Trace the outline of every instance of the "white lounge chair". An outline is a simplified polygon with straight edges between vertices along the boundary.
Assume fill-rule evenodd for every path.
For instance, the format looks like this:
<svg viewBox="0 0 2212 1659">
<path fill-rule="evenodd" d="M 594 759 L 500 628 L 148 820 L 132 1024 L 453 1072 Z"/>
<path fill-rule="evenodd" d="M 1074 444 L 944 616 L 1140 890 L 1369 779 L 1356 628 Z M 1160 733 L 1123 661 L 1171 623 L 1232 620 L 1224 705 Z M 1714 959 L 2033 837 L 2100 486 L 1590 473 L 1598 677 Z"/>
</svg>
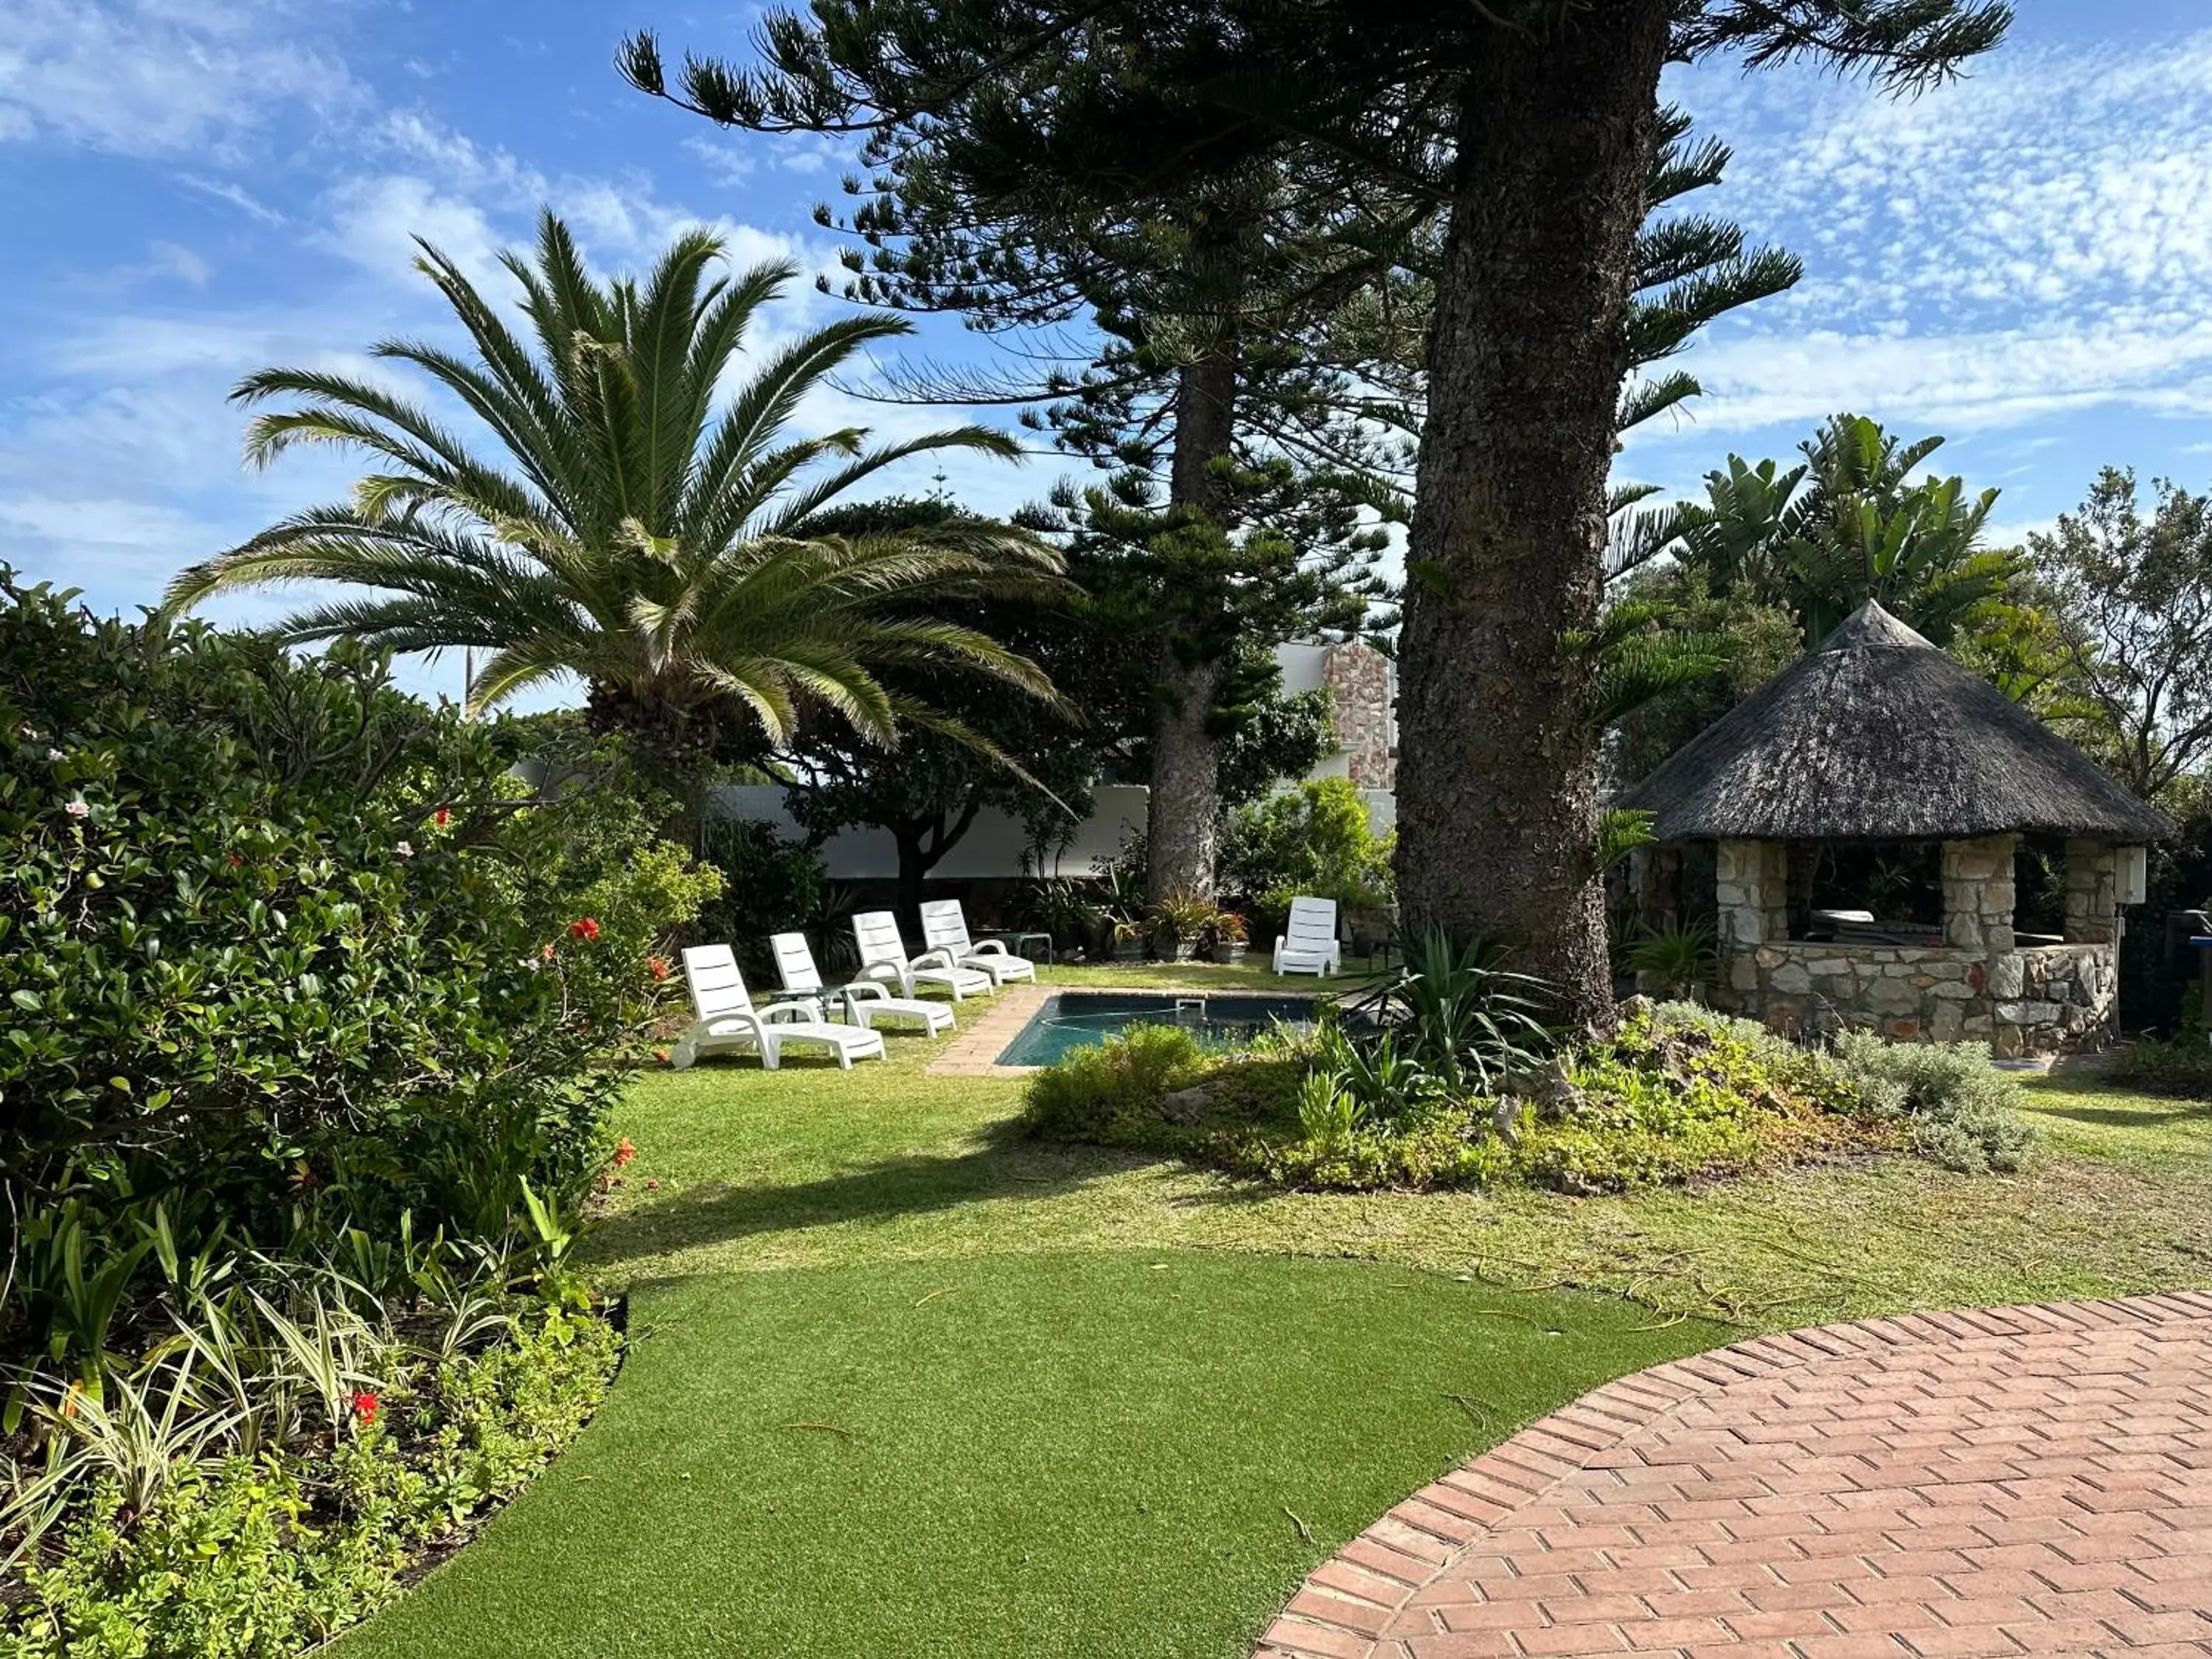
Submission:
<svg viewBox="0 0 2212 1659">
<path fill-rule="evenodd" d="M 823 1020 L 813 1001 L 781 1001 L 756 1009 L 744 986 L 729 946 L 710 945 L 686 948 L 683 963 L 695 1010 L 696 1021 L 672 1048 L 670 1064 L 678 1070 L 687 1068 L 702 1054 L 728 1048 L 757 1048 L 765 1069 L 778 1069 L 782 1048 L 794 1042 L 824 1045 L 831 1049 L 841 1068 L 849 1070 L 854 1059 L 886 1056 L 883 1034 L 860 1026 L 835 1024 Z"/>
<path fill-rule="evenodd" d="M 1341 947 L 1337 937 L 1337 904 L 1334 900 L 1307 896 L 1294 897 L 1285 928 L 1273 948 L 1273 970 L 1276 974 L 1311 973 L 1323 976 L 1341 969 Z"/>
<path fill-rule="evenodd" d="M 955 1001 L 963 1000 L 968 994 L 988 994 L 996 988 L 988 974 L 957 965 L 945 951 L 928 950 L 909 959 L 894 915 L 887 911 L 855 914 L 852 922 L 861 963 L 855 979 L 877 979 L 897 984 L 902 996 L 912 998 L 918 985 L 939 985 L 950 990 Z"/>
<path fill-rule="evenodd" d="M 894 995 L 882 981 L 870 979 L 855 981 L 842 987 L 840 992 L 848 1024 L 872 1029 L 879 1020 L 896 1018 L 918 1019 L 928 1036 L 955 1026 L 953 1010 L 940 1003 Z M 804 933 L 787 933 L 772 936 L 770 941 L 785 993 L 795 998 L 823 999 L 825 987 Z"/>
<path fill-rule="evenodd" d="M 1036 965 L 1029 959 L 1012 954 L 1001 940 L 987 940 L 979 945 L 971 942 L 961 903 L 956 899 L 923 902 L 921 912 L 925 943 L 929 949 L 946 951 L 956 965 L 977 969 L 989 975 L 994 987 L 1015 981 L 1035 981 Z"/>
</svg>

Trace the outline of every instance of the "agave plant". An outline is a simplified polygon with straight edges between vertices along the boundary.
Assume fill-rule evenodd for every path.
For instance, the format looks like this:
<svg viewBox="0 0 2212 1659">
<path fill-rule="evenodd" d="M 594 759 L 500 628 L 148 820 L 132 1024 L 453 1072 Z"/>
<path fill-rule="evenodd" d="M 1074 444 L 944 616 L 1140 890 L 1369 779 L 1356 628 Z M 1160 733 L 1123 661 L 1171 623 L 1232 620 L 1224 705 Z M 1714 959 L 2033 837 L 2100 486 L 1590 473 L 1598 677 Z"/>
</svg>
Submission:
<svg viewBox="0 0 2212 1659">
<path fill-rule="evenodd" d="M 244 406 L 291 400 L 250 422 L 246 457 L 265 465 L 299 443 L 336 444 L 373 458 L 348 501 L 301 513 L 175 578 L 164 603 L 175 612 L 223 591 L 317 580 L 372 590 L 312 606 L 279 625 L 296 642 L 349 638 L 398 652 L 481 652 L 468 696 L 481 708 L 570 674 L 588 683 L 596 710 L 649 738 L 684 791 L 718 746 L 783 741 L 810 704 L 834 710 L 871 741 L 892 744 L 902 719 L 960 730 L 939 713 L 902 702 L 877 676 L 884 668 L 921 663 L 965 666 L 1036 696 L 1050 690 L 1036 666 L 944 614 L 950 603 L 1055 587 L 1060 557 L 1029 533 L 976 518 L 861 534 L 819 534 L 811 526 L 833 504 L 894 463 L 928 452 L 1019 453 L 1006 433 L 966 425 L 872 448 L 861 428 L 797 437 L 789 430 L 805 400 L 870 343 L 910 331 L 897 318 L 853 316 L 798 337 L 740 379 L 733 367 L 760 313 L 795 276 L 786 263 L 715 276 L 723 244 L 704 230 L 680 235 L 645 279 L 594 280 L 566 227 L 545 213 L 534 262 L 511 252 L 501 261 L 520 289 L 527 334 L 511 330 L 453 259 L 423 241 L 418 263 L 471 338 L 469 356 L 407 339 L 380 343 L 373 355 L 419 370 L 473 416 L 504 453 L 495 465 L 428 410 L 372 381 L 318 369 L 271 368 L 246 378 L 232 394 Z"/>
<path fill-rule="evenodd" d="M 1408 946 L 1401 971 L 1371 994 L 1348 1006 L 1355 1018 L 1396 1035 L 1396 1053 L 1455 1094 L 1491 1092 L 1503 1079 L 1534 1066 L 1553 1045 L 1551 1036 L 1540 1018 L 1551 988 L 1541 980 L 1502 968 L 1500 951 L 1480 939 L 1456 942 L 1443 928 L 1432 927 Z"/>
</svg>

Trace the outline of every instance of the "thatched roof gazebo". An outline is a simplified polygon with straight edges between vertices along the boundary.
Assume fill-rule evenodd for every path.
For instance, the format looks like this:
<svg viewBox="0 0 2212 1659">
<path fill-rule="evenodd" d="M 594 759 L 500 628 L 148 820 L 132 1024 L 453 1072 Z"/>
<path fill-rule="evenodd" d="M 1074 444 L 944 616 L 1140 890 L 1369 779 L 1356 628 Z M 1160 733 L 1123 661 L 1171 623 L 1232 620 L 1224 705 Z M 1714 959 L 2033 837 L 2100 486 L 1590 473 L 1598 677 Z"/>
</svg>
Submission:
<svg viewBox="0 0 2212 1659">
<path fill-rule="evenodd" d="M 1626 794 L 1617 805 L 1650 812 L 1661 847 L 1714 842 L 1723 1000 L 1778 1024 L 1838 1021 L 1881 1026 L 1895 1036 L 1984 1037 L 2003 1054 L 2052 1050 L 2102 1039 L 2115 1025 L 2119 905 L 2142 899 L 2142 847 L 2175 833 L 2166 817 L 2121 789 L 2081 751 L 1873 602 Z M 1923 939 L 1859 911 L 1811 909 L 1804 872 L 1811 849 L 1853 843 L 1941 843 L 1943 918 Z M 2066 892 L 2063 939 L 2026 945 L 2014 936 L 2014 856 L 2022 835 L 2063 839 Z"/>
</svg>

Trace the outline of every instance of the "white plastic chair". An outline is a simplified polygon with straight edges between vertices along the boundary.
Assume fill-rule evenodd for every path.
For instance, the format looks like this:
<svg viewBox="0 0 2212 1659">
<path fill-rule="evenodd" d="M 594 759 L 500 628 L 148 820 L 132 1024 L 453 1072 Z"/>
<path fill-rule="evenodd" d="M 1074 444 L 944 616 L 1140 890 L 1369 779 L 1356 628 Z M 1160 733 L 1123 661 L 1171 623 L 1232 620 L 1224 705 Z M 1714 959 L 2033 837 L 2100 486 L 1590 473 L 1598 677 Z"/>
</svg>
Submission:
<svg viewBox="0 0 2212 1659">
<path fill-rule="evenodd" d="M 929 1036 L 955 1026 L 953 1010 L 939 1002 L 896 996 L 878 980 L 862 980 L 844 986 L 840 992 L 848 1024 L 872 1029 L 879 1019 L 918 1018 Z M 822 998 L 825 986 L 803 933 L 773 934 L 770 942 L 785 993 L 796 997 Z"/>
<path fill-rule="evenodd" d="M 912 998 L 918 985 L 940 985 L 950 990 L 955 1001 L 963 1000 L 969 993 L 988 994 L 996 988 L 988 974 L 960 966 L 943 950 L 928 950 L 909 959 L 894 915 L 888 911 L 855 914 L 852 923 L 861 963 L 855 979 L 878 979 L 897 984 L 902 996 Z"/>
<path fill-rule="evenodd" d="M 1335 900 L 1307 896 L 1294 897 L 1285 929 L 1273 947 L 1273 971 L 1278 975 L 1311 973 L 1323 976 L 1341 969 L 1341 946 L 1337 937 L 1337 904 Z"/>
<path fill-rule="evenodd" d="M 830 1048 L 841 1069 L 849 1070 L 854 1059 L 886 1056 L 883 1034 L 861 1026 L 833 1024 L 823 1019 L 813 1001 L 784 1001 L 755 1008 L 728 945 L 688 947 L 684 952 L 684 967 L 696 1018 L 672 1049 L 670 1064 L 677 1070 L 690 1067 L 702 1054 L 730 1048 L 757 1048 L 765 1070 L 778 1069 L 782 1048 L 793 1042 L 819 1044 Z"/>
<path fill-rule="evenodd" d="M 1035 981 L 1036 967 L 1031 960 L 1012 954 L 1001 940 L 987 940 L 979 945 L 971 942 L 962 905 L 957 899 L 923 902 L 921 912 L 925 943 L 930 949 L 947 951 L 955 964 L 988 974 L 995 987 L 1014 981 Z"/>
</svg>

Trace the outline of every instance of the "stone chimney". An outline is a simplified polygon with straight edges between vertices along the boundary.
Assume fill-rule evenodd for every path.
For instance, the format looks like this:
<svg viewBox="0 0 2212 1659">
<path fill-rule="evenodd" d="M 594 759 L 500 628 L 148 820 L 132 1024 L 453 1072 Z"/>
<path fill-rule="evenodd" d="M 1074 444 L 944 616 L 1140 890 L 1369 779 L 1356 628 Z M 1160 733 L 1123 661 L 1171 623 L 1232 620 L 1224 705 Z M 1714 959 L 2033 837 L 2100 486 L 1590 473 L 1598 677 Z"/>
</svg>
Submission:
<svg viewBox="0 0 2212 1659">
<path fill-rule="evenodd" d="M 1330 646 L 1324 661 L 1323 681 L 1331 696 L 1332 715 L 1340 750 L 1346 753 L 1348 777 L 1354 785 L 1364 789 L 1395 791 L 1395 673 L 1389 658 L 1362 641 Z"/>
</svg>

